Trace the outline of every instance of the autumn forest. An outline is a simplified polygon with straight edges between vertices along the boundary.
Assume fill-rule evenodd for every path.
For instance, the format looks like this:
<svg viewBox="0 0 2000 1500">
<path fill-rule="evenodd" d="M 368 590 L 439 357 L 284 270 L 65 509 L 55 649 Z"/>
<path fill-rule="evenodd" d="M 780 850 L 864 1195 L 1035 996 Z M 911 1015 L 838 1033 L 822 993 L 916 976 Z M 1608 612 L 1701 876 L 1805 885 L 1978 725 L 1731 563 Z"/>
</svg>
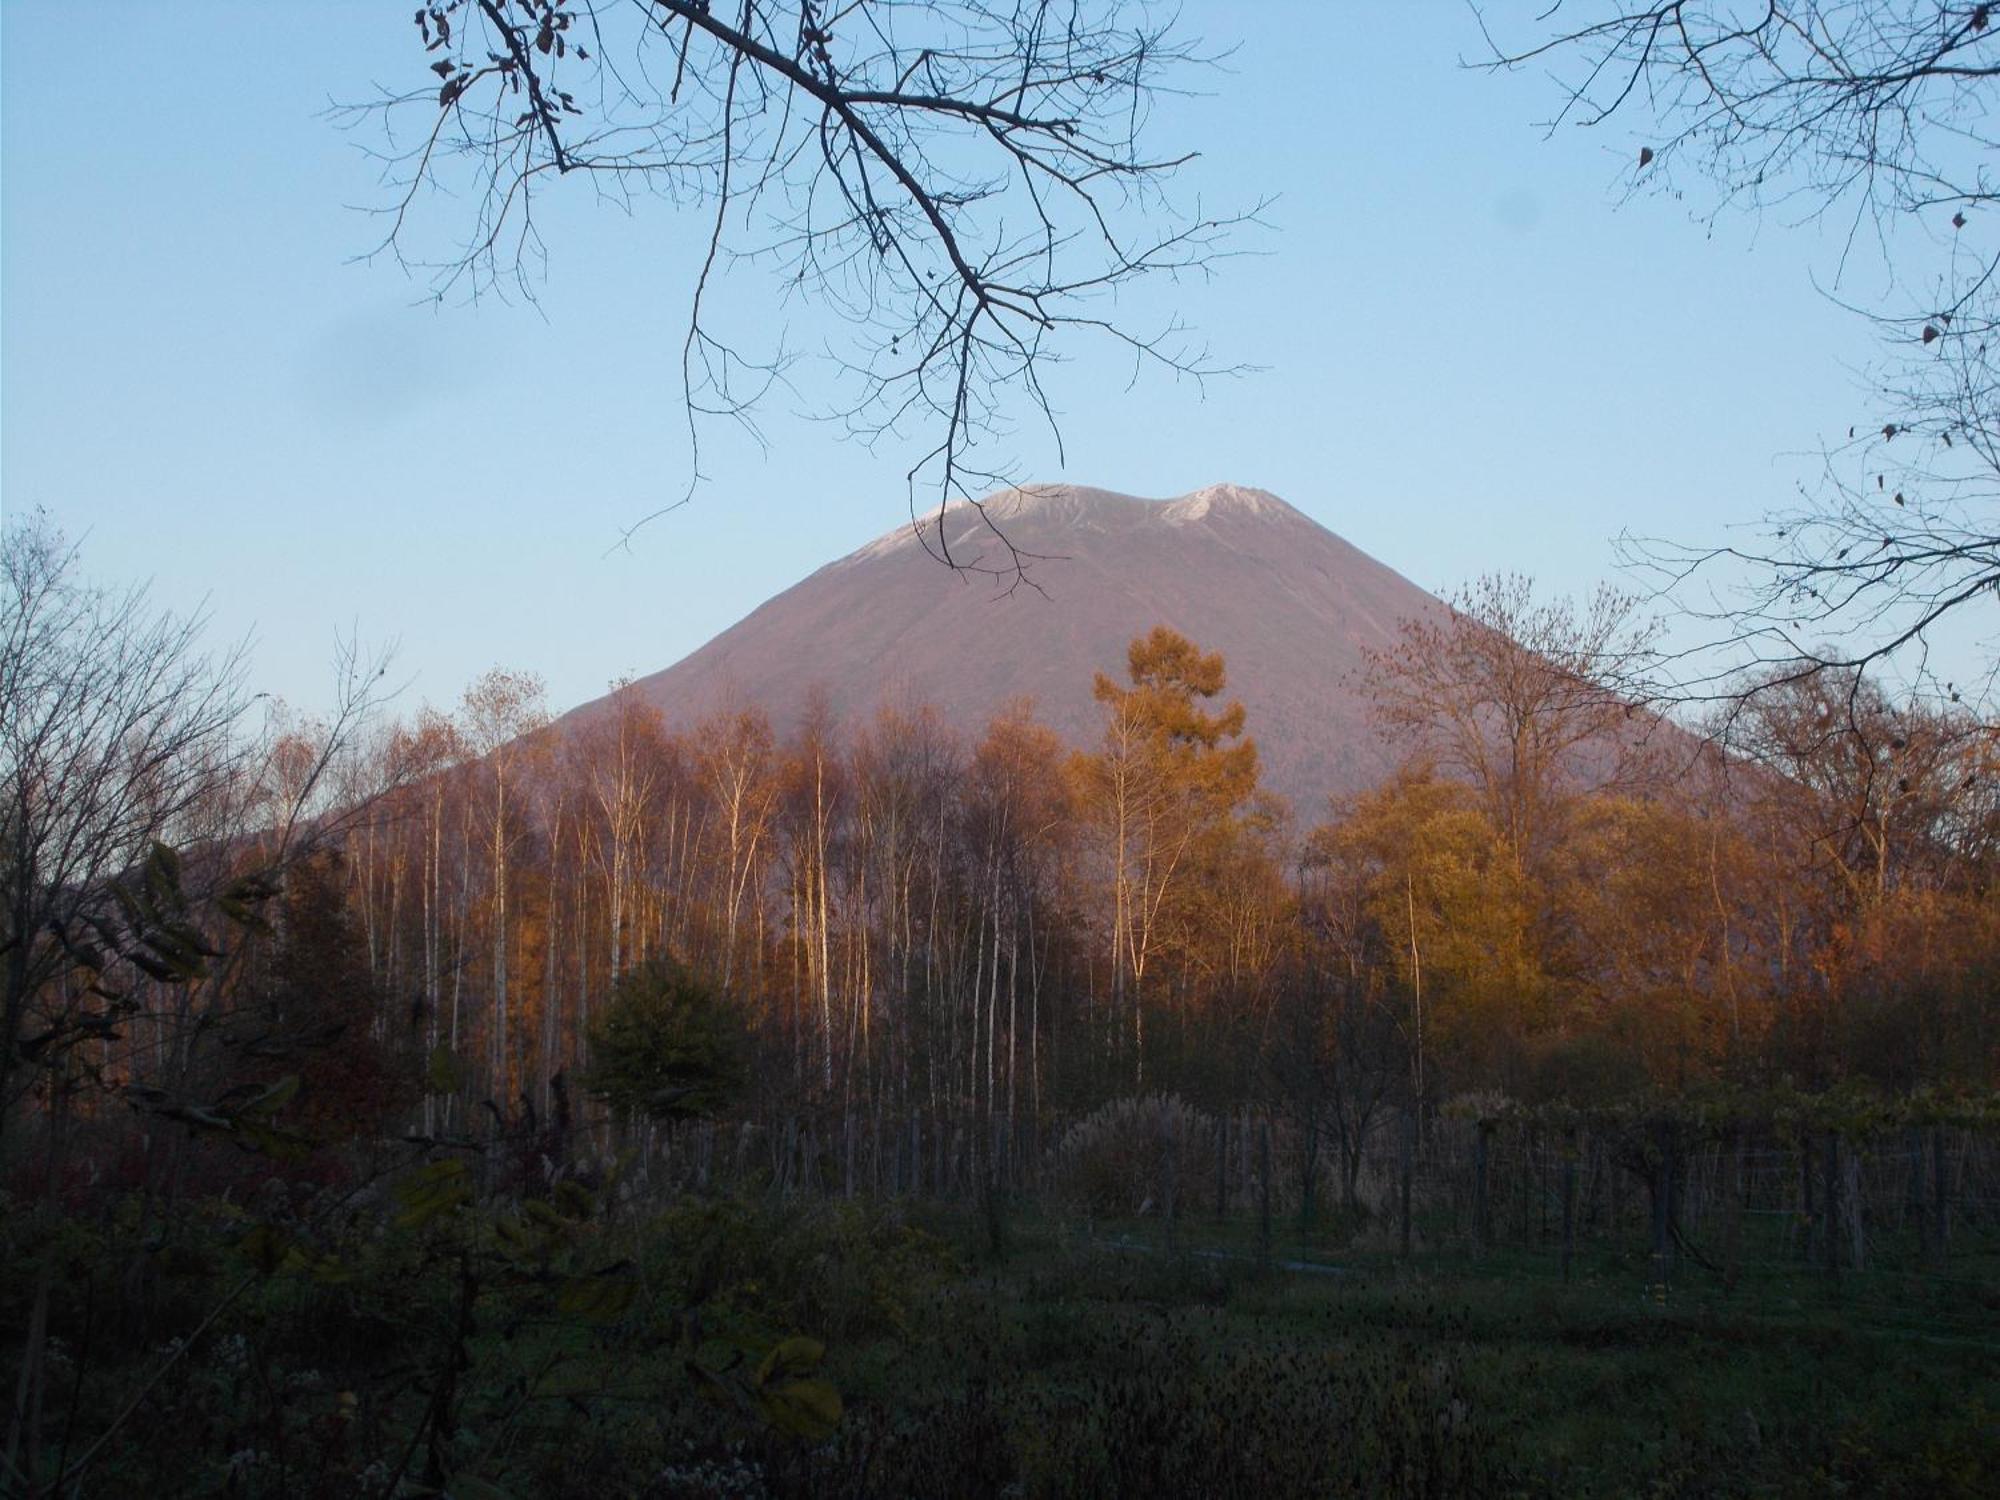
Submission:
<svg viewBox="0 0 2000 1500">
<path fill-rule="evenodd" d="M 1978 1324 L 1938 1302 L 1994 1255 L 1994 745 L 1974 716 L 1897 701 L 1866 677 L 1805 673 L 1746 682 L 1701 723 L 1638 701 L 1608 666 L 1639 655 L 1649 628 L 1625 595 L 1547 603 L 1522 577 L 1485 578 L 1371 655 L 1364 686 L 1392 769 L 1378 785 L 1311 809 L 1261 790 L 1255 719 L 1230 695 L 1227 661 L 1162 625 L 1094 676 L 1100 736 L 1070 745 L 1017 700 L 968 741 L 927 704 L 886 701 L 858 724 L 810 702 L 783 733 L 754 708 L 672 722 L 630 687 L 558 721 L 530 674 L 490 671 L 450 710 L 399 715 L 376 694 L 384 668 L 347 654 L 340 711 L 244 739 L 231 664 L 144 600 L 85 583 L 74 551 L 47 527 L 10 533 L 10 575 L 24 604 L 10 662 L 15 727 L 44 775 L 13 825 L 10 901 L 34 923 L 10 946 L 7 1150 L 42 1270 L 14 1293 L 29 1330 L 17 1448 L 45 1465 L 74 1345 L 100 1319 L 154 1327 L 190 1285 L 267 1299 L 291 1284 L 336 1325 L 414 1294 L 410 1376 L 380 1381 L 366 1465 L 267 1402 L 258 1463 L 313 1463 L 325 1494 L 509 1467 L 455 1436 L 459 1402 L 567 1403 L 592 1432 L 598 1408 L 562 1378 L 574 1355 L 474 1355 L 484 1316 L 630 1340 L 754 1417 L 760 1482 L 813 1488 L 854 1462 L 861 1492 L 934 1462 L 933 1416 L 866 1402 L 866 1369 L 820 1374 L 829 1333 L 904 1341 L 956 1299 L 949 1244 L 1016 1266 L 1109 1254 L 1173 1276 L 1337 1273 L 1472 1264 L 1511 1288 L 1550 1277 L 1692 1296 L 1762 1297 L 1798 1278 L 1887 1316 L 1913 1298 L 1957 1337 Z M 146 1473 L 140 1426 L 217 1398 L 176 1349 L 177 1397 L 141 1395 L 86 1451 Z M 1425 1482 L 1510 1483 L 1504 1444 L 1473 1429 L 1422 1447 Z M 514 1396 L 440 1386 L 431 1357 L 517 1371 Z M 1144 1433 L 1090 1429 L 1061 1462 L 1127 1466 Z M 1174 1403 L 1221 1400 L 1233 1377 L 1195 1365 Z M 1276 1471 L 1273 1452 L 1232 1448 L 1224 1486 Z M 1394 1362 L 1352 1399 L 1395 1406 Z M 690 1454 L 724 1438 L 676 1407 Z M 1029 1460 L 972 1454 L 966 1484 Z M 116 706 L 116 735 L 78 707 Z"/>
<path fill-rule="evenodd" d="M 0 561 L 0 1500 L 1499 1500 L 2000 1495 L 2000 241 L 2000 24 L 1981 0 L 1463 0 L 1454 6 L 1067 0 L 422 0 L 412 9 L 6 3 Z"/>
<path fill-rule="evenodd" d="M 1066 746 L 1019 702 L 965 744 L 922 704 L 888 705 L 857 726 L 808 711 L 785 737 L 757 712 L 717 713 L 677 732 L 628 692 L 592 721 L 550 726 L 531 677 L 489 673 L 451 714 L 428 712 L 352 748 L 342 775 L 384 788 L 330 822 L 312 889 L 365 957 L 369 1003 L 358 1018 L 347 995 L 316 1002 L 371 1058 L 353 1077 L 399 1078 L 426 1131 L 480 1130 L 481 1100 L 544 1116 L 589 1073 L 589 1038 L 622 973 L 661 957 L 710 977 L 740 1010 L 759 1057 L 743 1118 L 809 1132 L 846 1187 L 939 1170 L 962 1177 L 986 1139 L 1040 1139 L 1043 1127 L 1124 1095 L 1175 1092 L 1215 1109 L 1285 1107 L 1287 1069 L 1312 1059 L 1315 1101 L 1360 1132 L 1386 1107 L 1432 1109 L 1485 1090 L 1528 1104 L 1812 1095 L 1850 1086 L 1893 1098 L 1992 1087 L 1990 864 L 1996 831 L 1991 741 L 1973 720 L 1892 703 L 1868 682 L 1801 681 L 1750 698 L 1721 751 L 1630 706 L 1584 671 L 1590 622 L 1544 611 L 1539 643 L 1506 634 L 1533 610 L 1524 581 L 1490 580 L 1448 622 L 1412 626 L 1371 684 L 1402 764 L 1383 785 L 1330 808 L 1294 811 L 1259 793 L 1254 725 L 1227 693 L 1226 662 L 1162 627 L 1096 679 L 1105 732 L 1097 745 Z M 274 765 L 313 763 L 315 747 L 301 737 L 276 745 Z M 909 1134 L 954 1138 L 913 1169 Z M 140 1056 L 173 1055 L 164 1032 Z"/>
</svg>

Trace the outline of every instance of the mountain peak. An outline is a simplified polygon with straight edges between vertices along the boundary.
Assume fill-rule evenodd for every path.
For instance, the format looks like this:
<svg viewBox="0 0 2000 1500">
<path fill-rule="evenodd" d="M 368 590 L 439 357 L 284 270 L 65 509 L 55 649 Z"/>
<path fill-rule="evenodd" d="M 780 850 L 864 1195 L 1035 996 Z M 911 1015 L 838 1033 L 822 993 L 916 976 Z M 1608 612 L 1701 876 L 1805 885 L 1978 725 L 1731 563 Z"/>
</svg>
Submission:
<svg viewBox="0 0 2000 1500">
<path fill-rule="evenodd" d="M 1212 484 L 1171 499 L 1144 499 L 1092 486 L 1055 482 L 1024 484 L 993 492 L 977 500 L 952 501 L 940 511 L 919 512 L 912 522 L 893 529 L 860 548 L 847 561 L 878 557 L 923 543 L 935 548 L 940 536 L 956 561 L 961 549 L 1014 537 L 1016 527 L 1031 527 L 1036 535 L 1029 551 L 1040 551 L 1040 544 L 1059 533 L 1047 528 L 1080 528 L 1097 531 L 1163 524 L 1176 526 L 1237 516 L 1261 520 L 1306 519 L 1299 511 L 1268 491 L 1227 482 Z"/>
<path fill-rule="evenodd" d="M 1313 817 L 1328 793 L 1354 791 L 1378 779 L 1386 765 L 1361 683 L 1370 652 L 1393 646 L 1400 621 L 1440 607 L 1430 596 L 1268 491 L 1232 483 L 1214 483 L 1170 499 L 1148 499 L 1080 485 L 1049 483 L 1017 487 L 920 515 L 777 596 L 678 664 L 637 683 L 644 696 L 683 723 L 726 702 L 761 705 L 783 731 L 816 690 L 839 716 L 861 723 L 887 695 L 932 703 L 961 734 L 976 739 L 999 706 L 1021 695 L 1034 697 L 1039 715 L 1075 745 L 1091 744 L 1102 731 L 1102 709 L 1090 689 L 1096 671 L 1119 671 L 1131 639 L 1162 623 L 1226 658 L 1229 696 L 1245 703 L 1268 785 Z M 1033 589 L 972 588 L 925 551 L 1004 577 L 1020 558 L 1031 563 Z"/>
<path fill-rule="evenodd" d="M 1268 491 L 1225 482 L 1209 485 L 1164 504 L 1163 517 L 1172 524 L 1229 514 L 1245 515 L 1262 519 L 1279 519 L 1299 515 L 1294 508 Z"/>
</svg>

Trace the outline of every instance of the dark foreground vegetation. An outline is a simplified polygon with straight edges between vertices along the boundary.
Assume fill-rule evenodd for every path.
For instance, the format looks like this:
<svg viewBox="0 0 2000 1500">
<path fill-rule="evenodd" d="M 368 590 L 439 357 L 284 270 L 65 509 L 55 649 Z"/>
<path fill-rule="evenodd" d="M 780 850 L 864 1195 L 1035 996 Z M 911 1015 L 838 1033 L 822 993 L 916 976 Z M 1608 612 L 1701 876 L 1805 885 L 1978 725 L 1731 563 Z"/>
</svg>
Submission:
<svg viewBox="0 0 2000 1500">
<path fill-rule="evenodd" d="M 1950 1279 L 1776 1268 L 1729 1289 L 1703 1272 L 1653 1287 L 1648 1257 L 1599 1243 L 1576 1257 L 1568 1282 L 1533 1248 L 1441 1249 L 1404 1264 L 1343 1229 L 1301 1239 L 1287 1228 L 1265 1264 L 1252 1222 L 1166 1226 L 1013 1214 L 993 1215 L 907 1205 L 708 1197 L 643 1207 L 579 1186 L 518 1202 L 472 1201 L 469 1175 L 433 1168 L 409 1174 L 379 1200 L 271 1188 L 249 1209 L 216 1199 L 162 1247 L 135 1239 L 135 1204 L 63 1224 L 42 1469 L 84 1494 L 281 1496 L 1168 1495 L 1982 1495 L 2000 1461 L 2000 1258 L 1989 1254 Z M 9 1205 L 6 1263 L 32 1263 L 35 1215 Z M 28 1315 L 29 1284 L 13 1277 L 2 1295 L 9 1323 Z"/>
</svg>

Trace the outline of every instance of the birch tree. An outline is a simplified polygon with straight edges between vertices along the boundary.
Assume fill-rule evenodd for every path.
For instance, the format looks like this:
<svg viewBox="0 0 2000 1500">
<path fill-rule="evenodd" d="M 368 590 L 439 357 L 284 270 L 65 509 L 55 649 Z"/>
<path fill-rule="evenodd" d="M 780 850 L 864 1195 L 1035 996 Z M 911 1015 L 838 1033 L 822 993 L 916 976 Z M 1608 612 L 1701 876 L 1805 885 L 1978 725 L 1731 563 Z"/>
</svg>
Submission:
<svg viewBox="0 0 2000 1500">
<path fill-rule="evenodd" d="M 490 1000 L 487 1043 L 489 1089 L 499 1099 L 511 1098 L 510 928 L 508 900 L 510 854 L 521 832 L 523 810 L 510 801 L 522 762 L 534 751 L 526 740 L 547 723 L 542 680 L 536 675 L 496 668 L 480 678 L 465 693 L 462 711 L 472 751 L 477 755 L 485 803 L 483 829 L 489 877 Z"/>
</svg>

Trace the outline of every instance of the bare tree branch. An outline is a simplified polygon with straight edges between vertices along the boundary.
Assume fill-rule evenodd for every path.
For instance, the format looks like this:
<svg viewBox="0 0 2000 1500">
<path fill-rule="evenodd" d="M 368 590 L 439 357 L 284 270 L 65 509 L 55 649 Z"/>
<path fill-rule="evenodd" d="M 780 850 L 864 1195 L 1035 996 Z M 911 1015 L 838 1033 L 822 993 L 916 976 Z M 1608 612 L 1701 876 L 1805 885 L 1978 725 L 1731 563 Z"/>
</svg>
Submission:
<svg viewBox="0 0 2000 1500">
<path fill-rule="evenodd" d="M 390 92 L 339 113 L 381 130 L 387 224 L 381 250 L 431 278 L 436 294 L 532 293 L 545 259 L 533 206 L 558 180 L 580 178 L 617 203 L 656 192 L 708 225 L 690 290 L 682 379 L 694 454 L 681 504 L 701 480 L 701 429 L 713 417 L 746 425 L 795 362 L 783 318 L 760 315 L 747 330 L 724 330 L 708 294 L 717 278 L 742 268 L 766 272 L 786 302 L 846 324 L 847 335 L 826 349 L 827 389 L 812 407 L 858 440 L 907 452 L 912 516 L 1005 487 L 1009 462 L 988 453 L 1025 415 L 1056 429 L 1044 374 L 1079 337 L 1110 341 L 1141 365 L 1197 380 L 1223 371 L 1176 320 L 1140 328 L 1112 304 L 1130 284 L 1207 273 L 1244 215 L 1182 211 L 1165 191 L 1190 154 L 1148 152 L 1153 102 L 1206 60 L 1149 0 L 849 0 L 437 0 L 414 18 L 437 87 Z M 415 210 L 435 193 L 460 203 L 452 250 L 432 259 L 416 249 Z M 919 529 L 943 561 L 975 572 L 993 565 L 959 558 Z M 1018 578 L 1028 559 L 1009 549 L 1005 570 Z"/>
<path fill-rule="evenodd" d="M 1885 349 L 1876 418 L 1825 452 L 1819 476 L 1742 542 L 1705 546 L 1627 537 L 1626 555 L 1713 631 L 1678 661 L 1682 698 L 1726 697 L 1747 682 L 1783 681 L 1824 668 L 1851 674 L 1892 665 L 1922 680 L 1946 622 L 1988 631 L 2000 568 L 2000 455 L 1994 440 L 1999 259 L 1981 213 L 1996 200 L 1994 93 L 2000 74 L 2000 28 L 1989 4 L 1932 0 L 1667 0 L 1645 4 L 1556 5 L 1527 23 L 1524 40 L 1500 39 L 1489 25 L 1487 68 L 1551 67 L 1563 102 L 1551 123 L 1595 127 L 1629 116 L 1642 141 L 1627 191 L 1674 190 L 1691 177 L 1713 190 L 1709 215 L 1729 208 L 1849 217 L 1848 238 L 1870 229 L 1898 287 L 1883 303 L 1856 307 Z M 1941 695 L 1964 698 L 1973 686 L 1954 679 Z"/>
</svg>

